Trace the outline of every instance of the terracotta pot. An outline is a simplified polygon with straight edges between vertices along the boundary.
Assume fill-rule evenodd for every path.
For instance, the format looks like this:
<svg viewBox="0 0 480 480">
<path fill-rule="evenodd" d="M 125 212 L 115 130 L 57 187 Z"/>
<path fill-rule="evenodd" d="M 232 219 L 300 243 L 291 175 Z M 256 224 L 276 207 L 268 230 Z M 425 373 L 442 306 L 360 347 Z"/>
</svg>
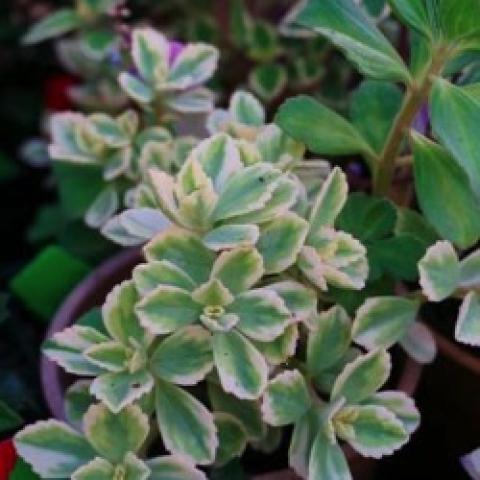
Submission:
<svg viewBox="0 0 480 480">
<path fill-rule="evenodd" d="M 136 248 L 122 252 L 104 263 L 76 287 L 66 299 L 53 319 L 45 338 L 50 338 L 56 333 L 74 324 L 79 317 L 94 307 L 102 305 L 106 296 L 116 284 L 130 277 L 133 267 L 141 262 L 141 253 Z M 65 420 L 64 401 L 64 392 L 73 379 L 54 363 L 42 355 L 41 364 L 41 381 L 46 402 L 53 416 L 58 419 Z M 355 480 L 364 480 L 371 479 L 377 463 L 371 459 L 365 459 L 347 445 L 345 451 Z M 413 396 L 419 382 L 422 370 L 421 366 L 410 359 L 406 359 L 396 388 Z M 255 480 L 299 480 L 293 472 L 287 470 L 279 472 L 257 476 Z"/>
</svg>

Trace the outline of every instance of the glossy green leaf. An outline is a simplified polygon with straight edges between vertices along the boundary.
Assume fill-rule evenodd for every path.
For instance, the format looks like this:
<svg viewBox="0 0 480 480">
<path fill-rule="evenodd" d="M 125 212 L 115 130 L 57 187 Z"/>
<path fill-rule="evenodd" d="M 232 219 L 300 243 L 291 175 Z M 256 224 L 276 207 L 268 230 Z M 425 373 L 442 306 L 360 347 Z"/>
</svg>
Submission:
<svg viewBox="0 0 480 480">
<path fill-rule="evenodd" d="M 480 154 L 476 140 L 476 126 L 480 120 L 480 105 L 471 94 L 445 80 L 437 78 L 434 84 L 431 96 L 431 117 L 433 128 L 436 134 L 458 163 L 468 175 L 473 191 L 478 199 L 480 196 Z"/>
<path fill-rule="evenodd" d="M 35 44 L 51 38 L 59 36 L 77 28 L 81 25 L 81 20 L 76 11 L 69 8 L 57 9 L 54 13 L 47 16 L 34 25 L 23 38 L 22 42 L 27 45 Z"/>
<path fill-rule="evenodd" d="M 463 249 L 475 244 L 480 235 L 480 209 L 476 199 L 471 189 L 467 175 L 449 154 L 441 147 L 418 135 L 414 135 L 414 169 L 416 190 L 421 208 L 427 219 L 436 229 L 443 238 L 451 241 Z"/>
<path fill-rule="evenodd" d="M 320 103 L 311 97 L 299 96 L 287 100 L 280 108 L 275 118 L 275 122 L 289 135 L 305 144 L 311 151 L 318 154 L 333 155 L 345 155 L 361 153 L 371 153 L 371 149 L 354 126 L 341 116 Z"/>
<path fill-rule="evenodd" d="M 230 414 L 222 412 L 215 412 L 215 423 L 217 428 L 219 441 L 219 446 L 216 453 L 215 464 L 217 466 L 223 466 L 234 458 L 239 457 L 242 455 L 246 447 L 247 439 L 246 433 L 240 421 Z"/>
<path fill-rule="evenodd" d="M 300 12 L 295 20 L 303 26 L 311 28 L 327 38 L 344 52 L 347 57 L 354 63 L 364 75 L 380 80 L 403 81 L 409 81 L 410 77 L 407 69 L 400 57 L 393 47 L 358 5 L 351 0 L 308 0 L 305 7 Z"/>
<path fill-rule="evenodd" d="M 391 83 L 367 80 L 363 82 L 353 94 L 350 106 L 350 117 L 353 124 L 369 144 L 375 152 L 380 153 L 385 144 L 395 118 L 401 106 L 403 98 L 402 93 L 398 87 Z"/>
</svg>

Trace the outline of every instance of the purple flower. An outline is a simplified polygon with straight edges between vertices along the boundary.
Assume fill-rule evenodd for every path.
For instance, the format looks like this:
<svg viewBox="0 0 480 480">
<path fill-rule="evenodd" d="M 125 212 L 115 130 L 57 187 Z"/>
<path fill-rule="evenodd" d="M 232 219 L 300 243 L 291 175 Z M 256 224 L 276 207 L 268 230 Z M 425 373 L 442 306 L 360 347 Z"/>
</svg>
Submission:
<svg viewBox="0 0 480 480">
<path fill-rule="evenodd" d="M 428 105 L 425 103 L 421 108 L 418 113 L 413 123 L 413 128 L 421 134 L 424 135 L 426 134 L 429 126 L 430 120 Z"/>
<path fill-rule="evenodd" d="M 170 49 L 169 62 L 170 67 L 175 61 L 181 52 L 184 50 L 185 46 L 183 43 L 176 41 L 170 41 L 169 44 Z"/>
</svg>

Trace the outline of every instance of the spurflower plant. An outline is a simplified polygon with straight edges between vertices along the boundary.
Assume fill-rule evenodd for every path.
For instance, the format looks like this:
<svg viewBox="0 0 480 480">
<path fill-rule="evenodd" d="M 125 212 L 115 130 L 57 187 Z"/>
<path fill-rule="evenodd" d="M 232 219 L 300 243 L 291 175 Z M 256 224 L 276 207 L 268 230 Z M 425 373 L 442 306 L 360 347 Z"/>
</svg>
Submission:
<svg viewBox="0 0 480 480">
<path fill-rule="evenodd" d="M 421 364 L 435 360 L 436 348 L 432 333 L 420 319 L 428 302 L 461 301 L 455 335 L 463 343 L 480 346 L 479 159 L 475 132 L 480 118 L 479 85 L 456 85 L 451 81 L 471 50 L 480 50 L 479 0 L 388 1 L 393 12 L 411 32 L 411 61 L 409 66 L 365 10 L 352 0 L 306 0 L 297 5 L 288 20 L 327 38 L 366 76 L 352 96 L 348 119 L 308 95 L 287 99 L 270 124 L 261 102 L 244 90 L 234 92 L 226 109 L 217 109 L 204 119 L 210 136 L 180 149 L 179 138 L 166 128 L 173 112 L 194 113 L 206 106 L 202 84 L 212 75 L 218 53 L 211 47 L 192 44 L 173 54 L 164 37 L 148 27 L 133 30 L 130 68 L 121 72 L 119 82 L 138 108 L 118 116 L 69 114 L 57 117 L 51 154 L 60 160 L 98 164 L 118 196 L 127 194 L 126 211 L 98 199 L 86 217 L 109 237 L 124 245 L 143 244 L 143 261 L 106 297 L 99 323 L 72 325 L 45 342 L 44 353 L 68 372 L 80 378 L 66 392 L 67 426 L 54 420 L 29 425 L 14 438 L 19 453 L 42 478 L 107 479 L 200 479 L 242 456 L 248 448 L 268 452 L 282 445 L 282 436 L 289 435 L 288 464 L 300 477 L 311 480 L 352 479 L 346 453 L 347 446 L 363 457 L 378 459 L 401 449 L 421 423 L 413 398 L 396 389 L 391 367 L 405 353 Z M 346 155 L 369 170 L 365 192 L 350 192 L 347 173 L 340 166 Z"/>
</svg>

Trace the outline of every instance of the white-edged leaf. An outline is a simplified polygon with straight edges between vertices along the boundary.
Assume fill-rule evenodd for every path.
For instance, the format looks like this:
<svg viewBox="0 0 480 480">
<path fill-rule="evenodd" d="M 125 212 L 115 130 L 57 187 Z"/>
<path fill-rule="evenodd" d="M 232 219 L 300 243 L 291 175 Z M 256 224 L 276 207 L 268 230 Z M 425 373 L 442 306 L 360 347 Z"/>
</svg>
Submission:
<svg viewBox="0 0 480 480">
<path fill-rule="evenodd" d="M 152 354 L 150 362 L 150 369 L 153 374 L 167 381 L 180 385 L 194 385 L 203 380 L 208 373 L 212 370 L 213 365 L 212 341 L 210 332 L 199 326 L 187 326 L 163 340 Z"/>
<path fill-rule="evenodd" d="M 257 248 L 262 256 L 265 266 L 265 272 L 268 274 L 280 273 L 295 263 L 297 256 L 303 245 L 308 232 L 309 223 L 293 212 L 289 212 L 261 226 L 259 241 L 257 243 Z"/>
<path fill-rule="evenodd" d="M 119 197 L 114 187 L 108 187 L 101 191 L 87 211 L 85 215 L 85 221 L 88 226 L 92 228 L 101 228 L 115 213 L 119 207 Z"/>
<path fill-rule="evenodd" d="M 164 381 L 158 381 L 156 388 L 156 411 L 159 428 L 166 448 L 171 452 L 186 457 L 199 464 L 208 464 L 214 462 L 215 452 L 218 446 L 218 438 L 213 416 L 198 400 L 181 388 Z"/>
<path fill-rule="evenodd" d="M 141 104 L 147 104 L 153 100 L 155 95 L 153 89 L 145 83 L 136 77 L 131 74 L 126 72 L 122 72 L 119 76 L 118 80 L 121 87 L 129 97 L 130 97 Z"/>
<path fill-rule="evenodd" d="M 424 257 L 420 261 L 418 265 L 420 276 L 420 284 L 425 294 L 430 301 L 440 301 L 451 295 L 457 288 L 460 278 L 460 274 L 461 268 L 458 256 L 452 244 L 447 241 L 440 241 L 429 247 Z"/>
<path fill-rule="evenodd" d="M 334 421 L 336 432 L 342 439 L 346 441 L 358 452 L 363 456 L 378 459 L 385 455 L 389 455 L 393 453 L 405 444 L 408 440 L 409 436 L 402 422 L 391 411 L 384 407 L 372 405 L 358 406 L 346 407 L 336 414 Z"/>
<path fill-rule="evenodd" d="M 467 294 L 462 303 L 457 320 L 455 331 L 455 337 L 457 341 L 474 346 L 480 346 L 480 294 L 475 291 L 472 291 Z"/>
<path fill-rule="evenodd" d="M 185 458 L 181 456 L 174 456 L 165 456 L 152 459 L 145 462 L 151 471 L 149 480 L 207 480 L 206 475 L 201 471 L 197 469 Z"/>
<path fill-rule="evenodd" d="M 404 338 L 400 340 L 400 346 L 405 350 L 408 355 L 420 364 L 429 364 L 435 359 L 437 352 L 437 348 L 435 340 L 430 330 L 422 322 L 414 322 L 409 328 Z"/>
<path fill-rule="evenodd" d="M 346 401 L 350 403 L 362 401 L 369 397 L 385 384 L 389 376 L 391 369 L 391 358 L 387 351 L 383 349 L 377 349 L 358 357 L 354 360 L 347 364 L 336 380 L 332 392 L 332 398 L 336 399 L 344 397 Z"/>
<path fill-rule="evenodd" d="M 82 326 L 77 325 L 66 329 L 56 334 L 50 339 L 45 342 L 43 346 L 43 353 L 49 358 L 55 362 L 68 372 L 78 375 L 95 375 L 101 373 L 102 369 L 88 360 L 83 354 L 91 346 L 99 344 L 108 340 L 105 335 L 90 327 Z"/>
<path fill-rule="evenodd" d="M 34 471 L 44 478 L 69 478 L 77 468 L 93 459 L 95 455 L 94 450 L 82 436 L 67 425 L 56 420 L 47 421 L 41 421 L 26 427 L 14 437 L 14 442 L 17 452 L 25 461 L 31 465 Z"/>
<path fill-rule="evenodd" d="M 258 226 L 254 225 L 223 225 L 212 230 L 203 237 L 203 241 L 206 246 L 212 250 L 217 251 L 255 245 L 258 240 L 260 234 Z"/>
<path fill-rule="evenodd" d="M 214 358 L 222 386 L 227 393 L 231 393 L 240 399 L 253 400 L 259 398 L 267 384 L 268 368 L 264 358 L 251 342 L 238 332 L 234 330 L 224 333 L 215 333 L 213 337 L 213 344 Z"/>
<path fill-rule="evenodd" d="M 101 456 L 113 463 L 118 463 L 123 461 L 127 453 L 132 452 L 137 452 L 146 440 L 149 430 L 148 416 L 137 406 L 130 406 L 115 414 L 110 411 L 104 404 L 94 404 L 87 411 L 84 418 L 84 430 L 86 437 L 90 443 Z"/>
<path fill-rule="evenodd" d="M 375 394 L 366 401 L 366 404 L 383 406 L 392 412 L 402 423 L 406 431 L 411 434 L 417 429 L 420 424 L 420 413 L 417 408 L 413 399 L 411 398 L 403 392 L 397 391 L 383 391 Z"/>
<path fill-rule="evenodd" d="M 106 404 L 112 412 L 117 413 L 127 406 L 138 400 L 147 393 L 151 392 L 154 386 L 154 378 L 145 368 L 132 373 L 128 371 L 106 373 L 96 377 L 90 387 L 90 392 L 99 400 Z"/>
<path fill-rule="evenodd" d="M 265 112 L 263 106 L 256 97 L 246 91 L 238 91 L 233 94 L 230 101 L 229 112 L 233 120 L 241 124 L 256 127 L 264 126 L 265 120 Z"/>
<path fill-rule="evenodd" d="M 459 285 L 463 288 L 478 288 L 480 285 L 480 249 L 475 251 L 466 257 L 461 260 L 460 267 L 460 272 Z"/>
<path fill-rule="evenodd" d="M 266 422 L 274 426 L 283 426 L 294 423 L 302 417 L 311 406 L 311 397 L 305 380 L 301 373 L 297 370 L 288 370 L 279 374 L 269 382 L 263 397 L 262 410 L 263 416 Z"/>
<path fill-rule="evenodd" d="M 403 298 L 388 296 L 382 297 L 370 297 L 363 303 L 357 311 L 352 328 L 352 335 L 354 342 L 369 350 L 382 347 L 388 349 L 405 336 L 408 329 L 414 322 L 419 308 L 419 303 L 415 301 Z"/>
</svg>

